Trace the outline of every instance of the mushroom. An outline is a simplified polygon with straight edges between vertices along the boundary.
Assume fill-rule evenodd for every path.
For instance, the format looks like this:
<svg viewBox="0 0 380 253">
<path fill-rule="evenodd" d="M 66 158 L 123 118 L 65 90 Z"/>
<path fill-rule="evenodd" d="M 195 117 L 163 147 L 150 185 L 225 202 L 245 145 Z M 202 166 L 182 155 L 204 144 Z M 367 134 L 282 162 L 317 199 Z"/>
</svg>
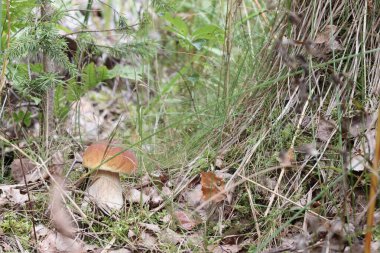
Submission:
<svg viewBox="0 0 380 253">
<path fill-rule="evenodd" d="M 105 211 L 114 210 L 120 210 L 123 205 L 123 192 L 120 180 L 119 173 L 124 173 L 131 174 L 137 170 L 137 159 L 133 152 L 124 149 L 120 147 L 111 146 L 109 143 L 94 143 L 85 150 L 83 157 L 83 166 L 92 169 L 96 169 L 91 178 L 92 183 L 87 190 L 88 194 L 93 198 L 98 206 Z"/>
</svg>

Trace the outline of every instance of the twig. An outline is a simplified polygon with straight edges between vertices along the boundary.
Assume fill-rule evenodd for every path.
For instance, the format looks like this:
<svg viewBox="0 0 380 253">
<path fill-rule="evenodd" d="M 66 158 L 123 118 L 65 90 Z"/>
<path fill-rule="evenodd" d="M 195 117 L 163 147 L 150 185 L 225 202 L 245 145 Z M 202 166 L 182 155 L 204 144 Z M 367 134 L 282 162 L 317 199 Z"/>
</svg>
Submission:
<svg viewBox="0 0 380 253">
<path fill-rule="evenodd" d="M 84 30 L 68 33 L 63 36 L 75 35 L 73 34 L 90 33 L 100 33 L 107 32 L 118 31 L 122 31 L 133 28 L 135 26 L 137 26 L 137 24 L 126 27 L 116 28 L 111 29 L 97 30 Z"/>
<path fill-rule="evenodd" d="M 53 85 L 46 91 L 44 104 L 44 115 L 43 134 L 43 138 L 45 142 L 46 156 L 47 158 L 49 155 L 49 137 L 54 128 L 54 114 L 53 116 L 54 108 L 54 93 L 55 89 Z M 46 52 L 43 52 L 42 59 L 43 69 L 45 73 L 54 72 L 53 68 L 54 64 Z M 41 17 L 44 21 L 49 22 L 51 13 L 51 7 L 48 1 L 43 1 L 43 4 L 41 6 Z"/>
<path fill-rule="evenodd" d="M 376 131 L 376 137 L 375 156 L 373 162 L 371 173 L 371 184 L 369 198 L 369 205 L 367 219 L 367 231 L 365 237 L 364 253 L 370 253 L 371 251 L 372 232 L 374 221 L 374 213 L 376 205 L 376 199 L 378 184 L 379 179 L 378 179 L 380 155 L 380 106 L 379 104 L 378 113 Z"/>
<path fill-rule="evenodd" d="M 247 183 L 245 183 L 245 187 L 247 191 L 249 199 L 249 201 L 253 218 L 254 218 L 255 226 L 256 232 L 257 230 L 257 236 L 259 240 L 261 236 L 261 233 L 257 217 L 256 212 L 257 214 L 257 212 L 254 206 L 252 194 L 249 188 Z"/>
</svg>

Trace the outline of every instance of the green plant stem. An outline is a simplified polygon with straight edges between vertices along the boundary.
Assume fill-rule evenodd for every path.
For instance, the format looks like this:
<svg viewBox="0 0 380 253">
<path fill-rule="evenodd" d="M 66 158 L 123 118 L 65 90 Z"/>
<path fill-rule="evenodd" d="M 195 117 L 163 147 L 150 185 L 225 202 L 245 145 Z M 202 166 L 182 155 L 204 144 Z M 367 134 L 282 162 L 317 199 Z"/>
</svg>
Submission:
<svg viewBox="0 0 380 253">
<path fill-rule="evenodd" d="M 6 79 L 5 75 L 7 67 L 8 61 L 8 53 L 4 54 L 4 55 L 1 73 L 0 78 L 0 95 L 2 92 L 3 88 L 5 84 L 5 79 Z M 7 0 L 7 4 L 6 11 L 8 21 L 7 42 L 7 46 L 6 44 L 7 50 L 10 46 L 10 32 L 11 28 L 10 9 L 10 0 Z M 1 39 L 2 31 L 2 30 L 1 29 L 0 37 Z M 2 2 L 0 2 L 1 7 L 2 6 Z M 1 23 L 1 18 L 0 21 Z"/>
</svg>

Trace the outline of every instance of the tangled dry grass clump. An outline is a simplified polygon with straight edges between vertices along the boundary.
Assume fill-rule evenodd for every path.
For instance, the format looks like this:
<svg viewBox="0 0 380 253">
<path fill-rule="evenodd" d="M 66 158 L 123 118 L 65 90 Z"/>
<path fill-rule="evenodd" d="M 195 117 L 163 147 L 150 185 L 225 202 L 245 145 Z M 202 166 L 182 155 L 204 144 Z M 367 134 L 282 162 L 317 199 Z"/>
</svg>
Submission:
<svg viewBox="0 0 380 253">
<path fill-rule="evenodd" d="M 252 215 L 258 224 L 255 236 L 263 243 L 258 252 L 269 246 L 279 249 L 276 245 L 283 244 L 285 250 L 308 250 L 312 252 L 325 252 L 329 249 L 335 252 L 363 249 L 363 235 L 367 207 L 368 169 L 374 156 L 375 126 L 379 102 L 380 76 L 378 69 L 380 61 L 379 45 L 380 41 L 379 33 L 380 25 L 379 13 L 372 1 L 337 1 L 331 2 L 295 1 L 288 13 L 281 18 L 271 35 L 276 42 L 269 55 L 266 51 L 260 55 L 264 67 L 273 66 L 262 76 L 254 76 L 254 83 L 245 90 L 246 94 L 238 106 L 245 109 L 239 117 L 230 117 L 225 125 L 229 137 L 223 139 L 217 160 L 223 159 L 226 167 L 234 167 L 236 178 L 246 178 L 250 175 L 261 174 L 250 178 L 238 191 L 247 194 L 251 207 Z M 319 213 L 317 217 L 304 209 Z M 273 160 L 277 155 L 280 165 Z M 258 196 L 255 192 L 263 194 Z"/>
</svg>

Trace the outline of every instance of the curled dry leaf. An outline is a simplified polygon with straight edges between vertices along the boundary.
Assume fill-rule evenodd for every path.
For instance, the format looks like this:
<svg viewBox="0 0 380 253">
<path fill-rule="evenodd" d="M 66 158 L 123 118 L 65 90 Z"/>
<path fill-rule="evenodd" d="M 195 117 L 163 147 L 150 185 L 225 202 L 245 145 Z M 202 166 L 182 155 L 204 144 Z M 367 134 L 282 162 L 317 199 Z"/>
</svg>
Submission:
<svg viewBox="0 0 380 253">
<path fill-rule="evenodd" d="M 63 235 L 61 233 L 50 230 L 43 225 L 40 224 L 36 226 L 36 234 L 39 239 L 37 247 L 38 252 L 42 253 L 65 252 L 80 253 L 89 251 L 93 251 L 97 248 L 93 246 L 85 244 L 83 241 L 77 238 L 75 239 L 70 238 Z"/>
<path fill-rule="evenodd" d="M 207 247 L 208 251 L 212 252 L 213 253 L 227 253 L 225 252 L 231 253 L 235 253 L 239 252 L 242 248 L 242 246 L 238 245 L 230 245 L 226 244 L 228 245 L 210 245 Z"/>
<path fill-rule="evenodd" d="M 13 179 L 19 183 L 24 183 L 24 176 L 23 176 L 25 173 L 26 180 L 29 181 L 31 181 L 27 179 L 30 179 L 30 175 L 32 174 L 36 167 L 34 163 L 27 158 L 23 158 L 19 159 L 18 158 L 14 159 L 10 167 L 11 167 L 11 172 Z"/>
<path fill-rule="evenodd" d="M 364 137 L 357 142 L 354 149 L 351 151 L 349 159 L 347 159 L 349 162 L 346 166 L 347 169 L 355 171 L 362 171 L 365 169 L 365 165 L 374 158 L 375 144 L 376 146 L 375 137 L 376 132 L 373 128 L 373 130 L 367 132 Z"/>
<path fill-rule="evenodd" d="M 131 250 L 125 248 L 121 248 L 121 249 L 112 250 L 108 250 L 107 253 L 132 253 L 132 251 L 129 251 Z"/>
<path fill-rule="evenodd" d="M 351 138 L 352 137 L 356 137 L 360 135 L 362 133 L 370 128 L 372 123 L 373 115 L 369 113 L 361 113 L 358 115 L 356 115 L 350 118 L 343 118 L 342 125 L 342 131 L 345 133 L 349 133 Z"/>
<path fill-rule="evenodd" d="M 204 200 L 208 200 L 210 199 L 214 202 L 218 202 L 223 201 L 226 197 L 225 193 L 224 192 L 225 183 L 223 179 L 217 176 L 216 175 L 215 173 L 211 172 L 202 172 L 201 175 L 201 181 L 203 197 Z"/>
<path fill-rule="evenodd" d="M 328 120 L 321 118 L 320 118 L 318 123 L 316 137 L 320 140 L 324 142 L 327 142 L 332 136 L 332 134 L 336 128 L 336 124 L 332 120 Z"/>
<path fill-rule="evenodd" d="M 327 25 L 323 31 L 318 33 L 314 41 L 316 44 L 320 44 L 328 42 L 332 39 L 330 38 L 334 38 L 334 36 L 337 30 L 337 27 L 334 25 Z"/>
<path fill-rule="evenodd" d="M 294 162 L 295 162 L 295 157 L 294 150 L 295 149 L 291 148 L 287 151 L 284 151 L 280 153 L 279 158 L 280 165 L 284 167 L 291 167 Z"/>
<path fill-rule="evenodd" d="M 203 200 L 202 186 L 203 185 L 199 184 L 192 189 L 183 193 L 183 195 L 185 198 L 190 207 L 195 207 L 199 205 Z"/>
<path fill-rule="evenodd" d="M 21 205 L 28 201 L 28 197 L 27 194 L 22 194 L 20 191 L 20 189 L 17 189 L 16 186 L 8 185 L 2 185 L 4 186 L 0 186 L 0 207 L 6 204 L 15 205 L 13 204 Z"/>
<path fill-rule="evenodd" d="M 177 233 L 169 228 L 164 229 L 159 235 L 159 238 L 161 242 L 173 244 L 178 244 L 184 241 L 184 240 L 183 236 Z"/>
<path fill-rule="evenodd" d="M 63 196 L 64 186 L 64 182 L 63 177 L 55 176 L 55 183 L 54 180 L 51 188 L 50 207 L 50 218 L 56 230 L 66 236 L 72 238 L 75 234 L 77 230 L 71 217 L 64 202 Z"/>
<path fill-rule="evenodd" d="M 144 231 L 142 231 L 140 235 L 140 244 L 145 247 L 151 250 L 154 250 L 157 244 L 157 238 L 149 233 Z"/>
<path fill-rule="evenodd" d="M 139 203 L 141 202 L 143 204 L 148 203 L 150 199 L 150 197 L 145 194 L 134 188 L 128 190 L 126 194 L 126 198 L 128 202 L 133 203 Z"/>
<path fill-rule="evenodd" d="M 141 227 L 153 232 L 158 233 L 161 231 L 160 227 L 156 224 L 150 224 L 141 222 L 139 223 L 138 223 L 140 227 Z"/>
<path fill-rule="evenodd" d="M 312 157 L 318 156 L 319 155 L 319 151 L 317 150 L 316 143 L 309 143 L 296 147 L 296 149 L 295 150 L 300 153 L 303 153 L 308 155 Z"/>
<path fill-rule="evenodd" d="M 156 187 L 146 187 L 141 191 L 147 196 L 149 196 L 150 202 L 150 206 L 152 207 L 156 207 L 161 203 L 163 202 L 163 199 L 159 193 Z"/>
<path fill-rule="evenodd" d="M 174 212 L 174 215 L 182 228 L 186 230 L 192 230 L 198 223 L 192 216 L 184 211 L 178 210 Z"/>
</svg>

